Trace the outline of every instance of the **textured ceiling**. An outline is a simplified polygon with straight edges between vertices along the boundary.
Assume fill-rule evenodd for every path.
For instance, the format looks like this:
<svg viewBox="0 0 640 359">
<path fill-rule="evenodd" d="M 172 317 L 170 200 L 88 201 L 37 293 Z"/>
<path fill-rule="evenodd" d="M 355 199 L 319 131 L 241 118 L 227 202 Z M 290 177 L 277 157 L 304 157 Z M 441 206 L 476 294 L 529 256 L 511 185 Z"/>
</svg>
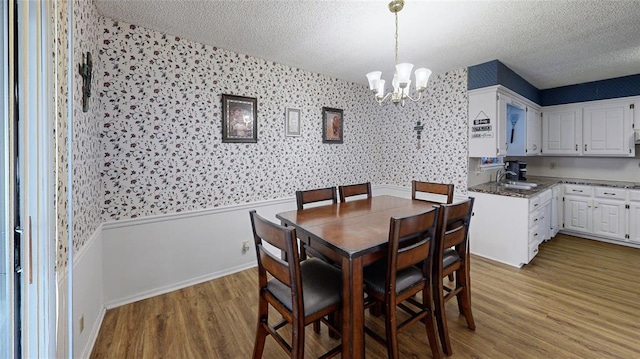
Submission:
<svg viewBox="0 0 640 359">
<path fill-rule="evenodd" d="M 405 7 L 399 14 L 399 62 L 410 62 L 419 67 L 429 67 L 435 74 L 498 59 L 538 88 L 543 89 L 640 73 L 640 0 L 600 1 L 431 1 L 405 0 Z M 143 0 L 96 0 L 99 12 L 106 17 L 134 24 L 202 43 L 366 85 L 365 72 L 383 70 L 383 79 L 391 80 L 394 62 L 394 16 L 387 8 L 387 0 L 337 1 L 303 0 L 291 1 Z"/>
</svg>

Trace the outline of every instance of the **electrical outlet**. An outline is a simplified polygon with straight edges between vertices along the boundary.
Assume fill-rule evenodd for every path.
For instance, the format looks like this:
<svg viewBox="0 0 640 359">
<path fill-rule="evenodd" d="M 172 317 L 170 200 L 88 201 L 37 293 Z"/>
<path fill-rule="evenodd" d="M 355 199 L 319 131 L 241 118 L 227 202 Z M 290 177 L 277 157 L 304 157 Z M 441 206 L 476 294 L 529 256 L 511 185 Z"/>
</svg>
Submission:
<svg viewBox="0 0 640 359">
<path fill-rule="evenodd" d="M 249 242 L 250 241 L 246 240 L 244 242 L 243 240 L 242 249 L 243 253 L 245 253 L 250 250 L 250 247 Z"/>
<path fill-rule="evenodd" d="M 555 162 L 551 162 L 550 165 L 550 169 L 554 169 L 556 168 L 556 164 Z"/>
<path fill-rule="evenodd" d="M 81 315 L 79 319 L 78 325 L 79 329 L 79 333 L 82 333 L 84 329 L 84 315 Z"/>
</svg>

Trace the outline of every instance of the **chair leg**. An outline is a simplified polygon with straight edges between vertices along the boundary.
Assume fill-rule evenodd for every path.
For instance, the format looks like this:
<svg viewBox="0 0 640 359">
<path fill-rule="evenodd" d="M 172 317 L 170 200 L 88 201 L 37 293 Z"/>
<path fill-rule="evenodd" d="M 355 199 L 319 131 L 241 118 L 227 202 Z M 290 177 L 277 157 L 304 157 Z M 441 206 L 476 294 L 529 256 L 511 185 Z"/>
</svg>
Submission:
<svg viewBox="0 0 640 359">
<path fill-rule="evenodd" d="M 454 277 L 453 273 L 452 273 L 448 275 L 448 280 L 452 282 L 453 280 L 454 282 Z"/>
<path fill-rule="evenodd" d="M 430 288 L 426 287 L 423 291 L 422 295 L 423 297 L 423 307 L 428 308 L 429 314 L 424 318 L 427 336 L 432 353 L 433 359 L 440 359 L 440 350 L 438 342 L 438 338 L 436 334 L 437 328 L 434 313 L 433 303 L 433 299 Z"/>
<path fill-rule="evenodd" d="M 266 338 L 268 334 L 266 327 L 268 323 L 268 303 L 261 298 L 259 299 L 258 320 L 255 341 L 254 346 L 253 359 L 258 359 L 262 358 Z"/>
<path fill-rule="evenodd" d="M 457 286 L 462 286 L 463 290 L 458 293 L 457 297 L 458 305 L 460 313 L 464 315 L 469 329 L 474 330 L 476 329 L 472 313 L 471 302 L 471 296 L 469 274 L 468 269 L 464 266 L 457 272 L 459 272 L 457 276 L 458 282 Z"/>
<path fill-rule="evenodd" d="M 291 359 L 304 359 L 305 328 L 302 320 L 298 320 L 292 324 L 292 334 Z"/>
<path fill-rule="evenodd" d="M 315 333 L 320 333 L 321 331 L 321 323 L 318 319 L 318 321 L 313 322 L 313 329 Z"/>
<path fill-rule="evenodd" d="M 435 276 L 433 288 L 434 288 L 433 299 L 434 297 L 435 311 L 435 318 L 439 329 L 438 331 L 443 351 L 445 355 L 450 356 L 452 353 L 452 349 L 448 333 L 448 329 L 446 317 L 445 305 L 443 295 L 443 280 L 441 275 L 439 276 Z"/>
<path fill-rule="evenodd" d="M 399 359 L 399 351 L 397 337 L 397 323 L 395 303 L 388 303 L 388 301 L 385 305 L 385 329 L 387 346 L 388 356 L 389 359 Z"/>
</svg>

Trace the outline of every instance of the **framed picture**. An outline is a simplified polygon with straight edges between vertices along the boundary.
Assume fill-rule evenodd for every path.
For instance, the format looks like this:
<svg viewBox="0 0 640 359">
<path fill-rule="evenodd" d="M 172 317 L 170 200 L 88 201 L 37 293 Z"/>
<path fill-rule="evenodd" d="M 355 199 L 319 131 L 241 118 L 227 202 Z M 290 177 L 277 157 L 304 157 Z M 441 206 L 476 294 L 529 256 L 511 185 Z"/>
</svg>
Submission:
<svg viewBox="0 0 640 359">
<path fill-rule="evenodd" d="M 343 144 L 343 110 L 333 108 L 323 107 L 322 111 L 322 115 L 323 143 Z"/>
<path fill-rule="evenodd" d="M 257 143 L 257 99 L 253 98 L 222 94 L 222 143 Z"/>
<path fill-rule="evenodd" d="M 286 108 L 285 136 L 290 137 L 297 137 L 301 136 L 301 113 L 300 109 Z"/>
</svg>

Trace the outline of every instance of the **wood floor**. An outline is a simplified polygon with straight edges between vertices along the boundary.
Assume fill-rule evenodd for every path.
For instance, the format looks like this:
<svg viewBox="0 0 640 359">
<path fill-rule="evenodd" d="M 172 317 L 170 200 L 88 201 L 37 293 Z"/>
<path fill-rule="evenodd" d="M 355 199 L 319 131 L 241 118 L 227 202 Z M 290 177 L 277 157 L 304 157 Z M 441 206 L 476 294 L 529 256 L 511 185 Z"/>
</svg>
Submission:
<svg viewBox="0 0 640 359">
<path fill-rule="evenodd" d="M 552 241 L 541 245 L 539 254 L 528 266 L 518 269 L 473 256 L 471 263 L 473 311 L 477 330 L 473 332 L 467 329 L 463 317 L 458 315 L 455 299 L 446 304 L 454 354 L 449 358 L 581 358 L 640 358 L 640 250 L 558 234 Z M 242 272 L 170 293 L 110 310 L 106 314 L 91 358 L 222 358 L 251 358 L 256 323 L 257 291 L 257 273 L 254 268 Z M 431 358 L 424 326 L 417 324 L 400 335 L 400 358 Z M 328 337 L 326 326 L 319 335 L 307 326 L 306 337 L 307 357 L 317 357 L 337 343 Z M 366 358 L 387 358 L 385 349 L 370 338 L 366 338 Z M 263 357 L 267 359 L 286 358 L 285 352 L 269 337 Z M 367 315 L 367 323 L 381 330 L 381 320 Z"/>
</svg>

